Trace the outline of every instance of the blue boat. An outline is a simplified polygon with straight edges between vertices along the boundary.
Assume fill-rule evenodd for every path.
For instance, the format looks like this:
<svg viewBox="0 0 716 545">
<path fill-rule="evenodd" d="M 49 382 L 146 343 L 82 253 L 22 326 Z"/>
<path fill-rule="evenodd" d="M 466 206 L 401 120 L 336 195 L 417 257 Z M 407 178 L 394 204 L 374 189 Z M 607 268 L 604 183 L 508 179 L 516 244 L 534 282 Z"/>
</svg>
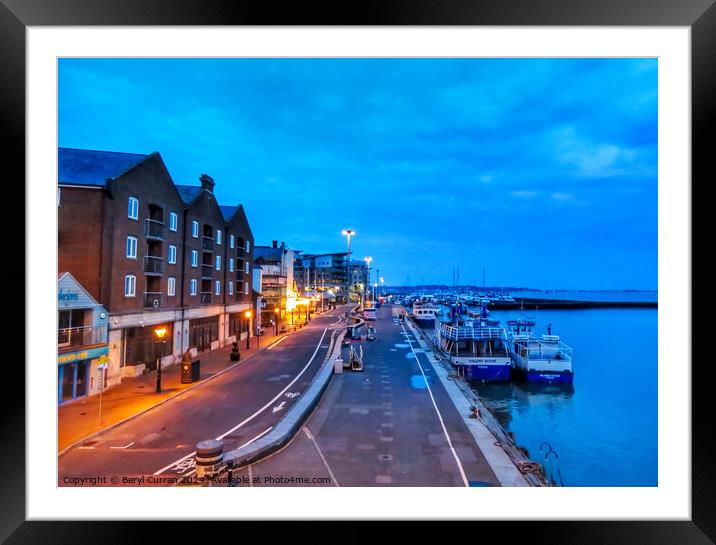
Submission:
<svg viewBox="0 0 716 545">
<path fill-rule="evenodd" d="M 511 320 L 507 322 L 509 330 L 509 349 L 513 364 L 515 375 L 531 382 L 573 384 L 572 348 L 563 343 L 558 335 L 553 335 L 550 323 L 547 335 L 536 336 L 534 332 L 535 323 L 527 319 L 521 318 L 517 320 Z"/>
<path fill-rule="evenodd" d="M 511 363 L 507 345 L 507 336 L 505 330 L 497 320 L 490 318 L 486 307 L 482 307 L 480 313 L 469 313 L 467 306 L 459 302 L 450 307 L 448 311 L 435 315 L 435 334 L 438 347 L 466 380 L 480 382 L 501 382 L 510 380 Z"/>
</svg>

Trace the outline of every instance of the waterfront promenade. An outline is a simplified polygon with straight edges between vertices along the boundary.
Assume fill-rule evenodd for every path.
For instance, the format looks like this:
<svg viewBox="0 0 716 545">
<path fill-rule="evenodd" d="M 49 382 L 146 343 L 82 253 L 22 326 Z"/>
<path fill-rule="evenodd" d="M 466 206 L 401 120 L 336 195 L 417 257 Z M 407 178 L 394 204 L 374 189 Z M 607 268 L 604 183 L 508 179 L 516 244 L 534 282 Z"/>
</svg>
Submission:
<svg viewBox="0 0 716 545">
<path fill-rule="evenodd" d="M 397 319 L 397 307 L 386 305 L 378 310 L 376 323 L 377 341 L 361 341 L 364 351 L 364 372 L 345 371 L 334 376 L 321 402 L 290 444 L 277 453 L 233 473 L 232 478 L 240 486 L 527 486 L 525 481 L 500 448 L 494 445 L 495 439 L 479 421 L 473 419 L 471 426 L 481 432 L 488 458 L 477 443 L 474 429 L 469 429 L 466 420 L 467 414 L 461 414 L 443 384 L 446 377 L 439 378 L 428 356 L 418 343 L 412 330 Z"/>
</svg>

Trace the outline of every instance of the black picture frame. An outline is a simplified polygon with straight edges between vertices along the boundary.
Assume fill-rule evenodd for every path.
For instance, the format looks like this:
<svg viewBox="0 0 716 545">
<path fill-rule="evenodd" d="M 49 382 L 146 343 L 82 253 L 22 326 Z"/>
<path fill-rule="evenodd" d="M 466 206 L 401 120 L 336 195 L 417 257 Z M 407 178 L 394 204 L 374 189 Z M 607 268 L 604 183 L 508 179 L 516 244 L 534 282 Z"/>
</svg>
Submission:
<svg viewBox="0 0 716 545">
<path fill-rule="evenodd" d="M 713 201 L 715 183 L 710 161 L 714 153 L 708 136 L 715 133 L 716 111 L 716 7 L 713 0 L 517 0 L 483 1 L 471 0 L 359 2 L 349 5 L 334 3 L 327 9 L 319 5 L 262 3 L 231 0 L 196 1 L 142 0 L 0 0 L 0 106 L 5 198 L 31 207 L 32 199 L 17 180 L 25 179 L 25 31 L 27 26 L 102 25 L 446 25 L 690 26 L 692 39 L 692 203 L 708 207 Z M 529 543 L 571 544 L 707 544 L 716 541 L 716 464 L 711 419 L 710 389 L 714 375 L 708 354 L 692 355 L 692 517 L 690 521 L 661 521 L 483 522 L 466 530 L 480 540 L 482 531 L 524 540 Z M 151 523 L 40 521 L 25 521 L 25 423 L 24 382 L 15 371 L 11 386 L 5 385 L 0 436 L 3 477 L 0 489 L 0 539 L 9 543 L 140 543 L 148 540 Z M 708 339 L 708 319 L 697 319 L 696 308 L 710 309 L 714 296 L 709 292 L 716 270 L 710 263 L 712 226 L 692 208 L 692 287 L 684 286 L 684 294 L 692 299 L 692 325 L 692 339 Z M 200 522 L 172 522 L 162 527 L 163 541 L 200 542 L 223 535 L 230 523 L 215 522 L 210 534 Z M 25 308 L 18 286 L 27 288 L 19 259 L 12 260 L 16 267 L 2 273 L 8 308 Z M 340 530 L 341 541 L 364 541 L 374 537 L 368 525 Z M 4 214 L 5 233 L 17 233 L 19 221 Z M 684 350 L 684 361 L 667 363 L 689 369 L 690 349 Z M 241 535 L 247 538 L 259 530 L 241 522 Z M 11 318 L 16 324 L 21 318 L 15 309 Z M 692 294 L 698 294 L 698 305 L 693 305 Z M 422 524 L 411 527 L 422 533 Z"/>
</svg>

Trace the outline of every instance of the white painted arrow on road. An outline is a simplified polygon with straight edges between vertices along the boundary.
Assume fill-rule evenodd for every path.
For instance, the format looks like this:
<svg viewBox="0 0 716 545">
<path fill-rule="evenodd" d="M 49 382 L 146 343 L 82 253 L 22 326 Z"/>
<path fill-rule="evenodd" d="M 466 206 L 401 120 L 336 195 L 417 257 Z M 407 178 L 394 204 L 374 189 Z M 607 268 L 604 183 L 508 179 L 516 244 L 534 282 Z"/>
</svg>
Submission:
<svg viewBox="0 0 716 545">
<path fill-rule="evenodd" d="M 273 407 L 272 412 L 274 413 L 282 409 L 286 402 L 284 401 L 277 406 Z"/>
</svg>

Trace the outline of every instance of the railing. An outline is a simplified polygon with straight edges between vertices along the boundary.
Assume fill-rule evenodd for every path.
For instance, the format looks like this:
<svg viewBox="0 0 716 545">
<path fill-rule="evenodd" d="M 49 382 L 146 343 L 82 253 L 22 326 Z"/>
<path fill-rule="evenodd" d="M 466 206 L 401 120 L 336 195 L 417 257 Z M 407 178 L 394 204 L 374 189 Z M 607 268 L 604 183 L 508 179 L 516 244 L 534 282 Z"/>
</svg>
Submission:
<svg viewBox="0 0 716 545">
<path fill-rule="evenodd" d="M 489 340 L 491 339 L 506 340 L 506 333 L 503 328 L 491 327 L 478 327 L 478 328 L 466 326 L 452 326 L 448 324 L 440 323 L 441 335 L 446 338 L 452 340 Z"/>
<path fill-rule="evenodd" d="M 214 245 L 214 241 L 212 237 L 210 237 L 204 236 L 202 240 L 202 249 L 205 251 L 209 251 L 213 252 Z"/>
<path fill-rule="evenodd" d="M 201 277 L 209 279 L 213 278 L 213 269 L 214 271 L 213 265 L 209 264 L 202 264 L 201 269 Z"/>
<path fill-rule="evenodd" d="M 146 237 L 161 240 L 165 239 L 165 226 L 163 222 L 155 220 L 149 219 L 145 219 L 145 231 L 144 233 Z"/>
<path fill-rule="evenodd" d="M 157 309 L 161 306 L 161 302 L 162 292 L 144 292 L 144 299 L 143 304 L 144 308 L 153 309 Z"/>
<path fill-rule="evenodd" d="M 162 274 L 164 271 L 164 260 L 162 257 L 154 256 L 144 256 L 144 272 L 152 274 Z"/>
<path fill-rule="evenodd" d="M 200 297 L 200 303 L 203 304 L 211 304 L 212 302 L 212 293 L 210 292 L 201 292 Z"/>
<path fill-rule="evenodd" d="M 539 339 L 530 339 L 526 341 L 515 340 L 515 352 L 523 358 L 538 360 L 560 360 L 568 362 L 572 362 L 572 357 L 573 349 L 561 341 L 549 340 L 546 343 Z"/>
<path fill-rule="evenodd" d="M 103 326 L 88 326 L 58 329 L 58 348 L 69 348 L 89 345 L 102 344 L 107 342 L 107 325 Z"/>
</svg>

